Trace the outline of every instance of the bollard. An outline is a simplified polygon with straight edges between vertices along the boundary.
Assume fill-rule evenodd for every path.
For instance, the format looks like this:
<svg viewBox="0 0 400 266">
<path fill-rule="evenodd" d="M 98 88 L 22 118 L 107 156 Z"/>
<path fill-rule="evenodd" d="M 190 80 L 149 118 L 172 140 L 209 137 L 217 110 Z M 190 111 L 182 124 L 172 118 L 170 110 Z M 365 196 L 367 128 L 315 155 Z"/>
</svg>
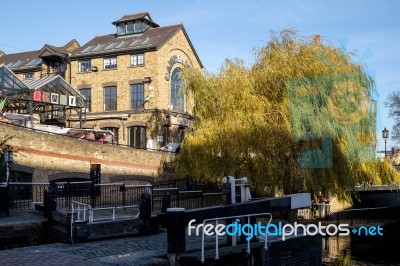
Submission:
<svg viewBox="0 0 400 266">
<path fill-rule="evenodd" d="M 161 209 L 161 213 L 165 213 L 168 208 L 170 208 L 171 202 L 171 193 L 168 192 L 164 194 L 163 197 L 162 205 Z"/>
<path fill-rule="evenodd" d="M 139 217 L 142 221 L 143 219 L 143 226 L 140 231 L 141 231 L 142 234 L 144 234 L 148 232 L 150 226 L 151 212 L 151 195 L 148 193 L 143 193 L 142 192 L 139 206 L 140 212 Z"/>
<path fill-rule="evenodd" d="M 166 216 L 167 216 L 167 239 L 168 247 L 167 254 L 174 254 L 178 253 L 185 252 L 185 221 L 184 217 L 185 213 L 185 208 L 168 208 Z"/>
<path fill-rule="evenodd" d="M 225 205 L 228 204 L 232 204 L 236 203 L 236 197 L 235 182 L 235 178 L 231 176 L 227 176 L 223 178 L 222 190 L 223 198 L 223 202 Z"/>
</svg>

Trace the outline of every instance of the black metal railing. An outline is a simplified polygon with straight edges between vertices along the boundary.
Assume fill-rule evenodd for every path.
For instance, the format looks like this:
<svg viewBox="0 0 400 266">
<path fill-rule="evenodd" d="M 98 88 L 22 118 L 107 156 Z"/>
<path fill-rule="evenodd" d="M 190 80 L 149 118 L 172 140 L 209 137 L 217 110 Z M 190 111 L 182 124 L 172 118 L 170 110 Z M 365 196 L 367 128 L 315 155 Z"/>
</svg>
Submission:
<svg viewBox="0 0 400 266">
<path fill-rule="evenodd" d="M 185 180 L 173 180 L 170 184 L 167 182 L 159 183 L 155 185 L 126 185 L 122 183 L 104 184 L 95 184 L 91 181 L 79 182 L 32 183 L 10 182 L 7 188 L 7 184 L 3 184 L 4 188 L 0 188 L 0 196 L 9 200 L 1 200 L 0 212 L 7 213 L 1 210 L 8 209 L 14 211 L 34 210 L 36 202 L 44 205 L 45 190 L 47 200 L 52 202 L 51 205 L 59 209 L 70 209 L 72 201 L 90 205 L 94 208 L 140 205 L 141 197 L 142 193 L 147 193 L 151 195 L 152 205 L 152 211 L 156 212 L 165 211 L 166 208 L 173 207 L 181 207 L 188 209 L 220 205 L 222 204 L 222 193 L 205 193 L 202 191 L 182 191 L 181 187 L 185 184 Z M 179 187 L 173 187 L 174 184 Z"/>
<path fill-rule="evenodd" d="M 0 216 L 8 216 L 9 214 L 9 206 L 8 193 L 8 189 L 6 185 L 0 185 Z"/>
<path fill-rule="evenodd" d="M 57 204 L 57 208 L 64 209 L 69 209 L 72 201 L 75 201 L 87 204 L 91 204 L 92 200 L 93 182 L 88 181 L 84 182 L 64 182 L 52 183 L 50 186 L 50 193 L 56 200 Z"/>
<path fill-rule="evenodd" d="M 177 202 L 179 202 L 179 189 L 177 188 L 159 188 L 157 189 L 153 188 L 152 193 L 152 211 L 156 212 L 161 211 L 166 208 L 173 207 L 177 207 Z"/>
<path fill-rule="evenodd" d="M 35 208 L 34 205 L 35 202 L 42 202 L 43 200 L 45 190 L 48 189 L 48 183 L 40 183 L 18 182 L 10 182 L 8 185 L 8 202 L 10 210 L 17 210 L 21 211 L 32 210 Z"/>
</svg>

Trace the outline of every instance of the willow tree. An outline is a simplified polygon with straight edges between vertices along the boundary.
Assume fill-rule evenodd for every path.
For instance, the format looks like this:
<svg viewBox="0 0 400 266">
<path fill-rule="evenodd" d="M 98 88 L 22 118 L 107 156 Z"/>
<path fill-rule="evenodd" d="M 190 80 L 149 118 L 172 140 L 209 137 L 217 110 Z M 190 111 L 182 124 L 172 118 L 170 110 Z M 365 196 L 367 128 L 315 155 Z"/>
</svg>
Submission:
<svg viewBox="0 0 400 266">
<path fill-rule="evenodd" d="M 256 63 L 247 69 L 241 60 L 228 60 L 217 74 L 204 73 L 189 68 L 184 71 L 184 77 L 188 92 L 193 94 L 195 102 L 194 112 L 197 119 L 183 143 L 177 162 L 178 170 L 184 175 L 194 177 L 200 181 L 220 183 L 223 176 L 230 175 L 238 177 L 247 176 L 252 183 L 253 190 L 264 195 L 277 192 L 290 193 L 303 189 L 329 197 L 335 195 L 345 199 L 356 183 L 371 183 L 392 182 L 397 176 L 387 163 L 377 162 L 374 155 L 375 133 L 375 115 L 373 103 L 370 99 L 374 89 L 374 83 L 363 66 L 353 62 L 350 54 L 328 43 L 323 43 L 317 38 L 299 38 L 294 31 L 286 30 L 277 35 L 273 33 L 268 44 L 256 52 Z"/>
</svg>

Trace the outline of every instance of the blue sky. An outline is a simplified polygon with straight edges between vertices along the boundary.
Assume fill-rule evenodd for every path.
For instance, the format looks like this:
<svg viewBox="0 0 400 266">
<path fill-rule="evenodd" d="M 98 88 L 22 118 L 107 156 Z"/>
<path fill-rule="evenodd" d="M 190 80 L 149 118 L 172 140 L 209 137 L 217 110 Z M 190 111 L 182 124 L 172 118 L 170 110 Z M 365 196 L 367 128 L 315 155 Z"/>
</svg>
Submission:
<svg viewBox="0 0 400 266">
<path fill-rule="evenodd" d="M 390 130 L 394 122 L 387 118 L 387 109 L 382 105 L 390 91 L 400 90 L 400 53 L 399 49 L 400 37 L 400 1 L 392 0 L 381 1 L 375 0 L 358 1 L 350 0 L 321 1 L 317 0 L 290 1 L 234 0 L 168 0 L 118 0 L 114 1 L 92 0 L 82 1 L 72 0 L 63 2 L 43 0 L 30 1 L 15 0 L 2 2 L 0 21 L 0 50 L 10 53 L 40 49 L 45 43 L 61 46 L 74 38 L 82 45 L 95 36 L 115 32 L 114 26 L 110 23 L 125 14 L 148 11 L 155 22 L 162 26 L 183 23 L 206 69 L 213 72 L 218 70 L 226 58 L 239 58 L 250 64 L 254 61 L 254 48 L 260 48 L 269 41 L 269 31 L 279 31 L 286 28 L 296 28 L 301 36 L 309 36 L 318 34 L 338 46 L 343 46 L 350 51 L 356 51 L 359 56 L 354 59 L 362 61 L 375 76 L 378 94 L 379 112 L 378 116 L 379 146 L 383 150 L 383 143 L 380 132 L 385 125 Z M 395 142 L 388 141 L 388 150 Z"/>
</svg>

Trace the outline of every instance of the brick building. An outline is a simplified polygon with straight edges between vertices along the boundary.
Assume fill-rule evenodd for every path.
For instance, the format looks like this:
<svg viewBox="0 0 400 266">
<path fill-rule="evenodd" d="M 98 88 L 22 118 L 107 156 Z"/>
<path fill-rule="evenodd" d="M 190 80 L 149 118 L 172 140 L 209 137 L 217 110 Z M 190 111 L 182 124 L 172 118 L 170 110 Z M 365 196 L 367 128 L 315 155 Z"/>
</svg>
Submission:
<svg viewBox="0 0 400 266">
<path fill-rule="evenodd" d="M 112 23 L 116 26 L 116 32 L 107 35 L 97 36 L 81 47 L 75 39 L 61 47 L 46 44 L 41 50 L 6 55 L 0 51 L 0 63 L 12 70 L 18 78 L 28 84 L 57 74 L 73 88 L 86 98 L 86 108 L 81 109 L 81 114 L 65 107 L 55 104 L 60 107 L 55 115 L 54 109 L 50 114 L 43 115 L 42 122 L 50 122 L 69 127 L 77 127 L 110 130 L 114 132 L 115 140 L 120 144 L 138 148 L 157 149 L 170 142 L 180 142 L 192 118 L 191 111 L 193 102 L 190 96 L 183 92 L 180 76 L 182 68 L 186 64 L 195 68 L 202 68 L 202 64 L 182 24 L 161 27 L 151 19 L 150 14 L 146 13 L 127 15 Z"/>
</svg>

